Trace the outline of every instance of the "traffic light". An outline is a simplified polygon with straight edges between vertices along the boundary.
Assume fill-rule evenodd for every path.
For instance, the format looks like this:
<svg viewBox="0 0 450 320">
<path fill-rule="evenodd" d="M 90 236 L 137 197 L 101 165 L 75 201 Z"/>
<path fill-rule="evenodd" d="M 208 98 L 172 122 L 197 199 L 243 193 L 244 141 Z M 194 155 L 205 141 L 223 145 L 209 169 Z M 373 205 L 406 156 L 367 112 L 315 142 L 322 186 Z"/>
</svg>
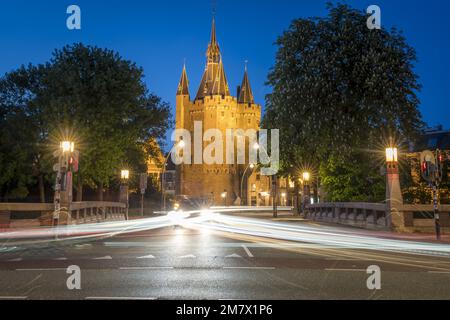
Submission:
<svg viewBox="0 0 450 320">
<path fill-rule="evenodd" d="M 429 183 L 433 183 L 435 180 L 436 158 L 434 153 L 428 150 L 422 152 L 420 157 L 421 165 L 421 174 L 423 178 L 423 179 Z"/>
<path fill-rule="evenodd" d="M 422 175 L 425 177 L 429 176 L 428 163 L 427 161 L 423 161 L 422 164 L 421 168 L 422 170 Z"/>
<path fill-rule="evenodd" d="M 427 181 L 431 180 L 431 173 L 430 175 L 431 170 L 430 169 L 431 163 L 427 161 L 423 161 L 421 167 L 422 177 Z"/>
<path fill-rule="evenodd" d="M 445 162 L 445 157 L 446 159 L 444 152 L 440 150 L 437 150 L 436 153 L 436 181 L 440 183 L 441 181 L 442 183 L 443 173 L 443 169 Z"/>
</svg>

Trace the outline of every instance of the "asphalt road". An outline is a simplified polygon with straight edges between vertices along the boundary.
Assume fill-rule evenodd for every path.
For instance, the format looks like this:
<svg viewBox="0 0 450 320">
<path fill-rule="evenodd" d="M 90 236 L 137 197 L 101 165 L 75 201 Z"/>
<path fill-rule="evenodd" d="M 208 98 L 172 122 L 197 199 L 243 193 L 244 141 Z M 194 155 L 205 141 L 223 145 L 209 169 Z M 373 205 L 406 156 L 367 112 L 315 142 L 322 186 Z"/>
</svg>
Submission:
<svg viewBox="0 0 450 320">
<path fill-rule="evenodd" d="M 86 241 L 58 241 L 53 243 L 27 244 L 12 246 L 0 245 L 0 299 L 240 299 L 446 299 L 450 299 L 450 258 L 445 256 L 403 253 L 398 251 L 328 247 L 320 244 L 309 247 L 307 241 L 283 240 L 195 226 L 185 227 L 168 227 Z M 68 290 L 66 283 L 69 276 L 66 272 L 67 266 L 78 265 L 81 271 L 81 290 Z M 381 290 L 369 290 L 366 283 L 369 276 L 366 271 L 372 264 L 381 268 Z"/>
</svg>

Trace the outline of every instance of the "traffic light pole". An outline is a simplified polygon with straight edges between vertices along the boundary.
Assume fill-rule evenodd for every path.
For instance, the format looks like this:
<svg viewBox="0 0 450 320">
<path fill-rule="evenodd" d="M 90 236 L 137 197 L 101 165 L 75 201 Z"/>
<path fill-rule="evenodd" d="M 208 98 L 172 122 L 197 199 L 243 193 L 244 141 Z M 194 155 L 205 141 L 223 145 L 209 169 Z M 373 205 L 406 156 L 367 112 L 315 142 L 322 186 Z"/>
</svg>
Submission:
<svg viewBox="0 0 450 320">
<path fill-rule="evenodd" d="M 434 153 L 428 150 L 422 152 L 420 157 L 421 159 L 421 164 L 422 176 L 425 181 L 427 181 L 432 189 L 433 195 L 433 205 L 434 211 L 435 229 L 437 241 L 441 239 L 441 230 L 439 210 L 439 184 L 441 183 L 443 174 L 444 156 L 441 151 L 442 150 L 437 149 Z"/>
<path fill-rule="evenodd" d="M 441 231 L 440 220 L 438 202 L 438 189 L 436 184 L 434 184 L 433 187 L 433 199 L 434 211 L 435 227 L 437 241 L 441 239 Z"/>
</svg>

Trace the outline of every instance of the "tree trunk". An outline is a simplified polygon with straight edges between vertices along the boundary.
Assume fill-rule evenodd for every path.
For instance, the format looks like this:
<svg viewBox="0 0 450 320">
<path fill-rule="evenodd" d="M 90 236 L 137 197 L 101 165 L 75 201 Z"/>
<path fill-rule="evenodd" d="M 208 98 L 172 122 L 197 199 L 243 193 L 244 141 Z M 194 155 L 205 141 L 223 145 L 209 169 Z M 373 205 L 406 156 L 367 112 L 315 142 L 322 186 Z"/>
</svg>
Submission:
<svg viewBox="0 0 450 320">
<path fill-rule="evenodd" d="M 77 190 L 77 194 L 76 201 L 78 202 L 82 202 L 83 198 L 83 183 L 81 175 L 78 175 Z"/>
<path fill-rule="evenodd" d="M 44 178 L 43 174 L 39 174 L 38 181 L 39 185 L 39 189 L 40 199 L 41 203 L 45 203 L 46 200 L 45 195 L 45 189 Z"/>
<path fill-rule="evenodd" d="M 101 201 L 102 203 L 103 199 L 103 182 L 100 182 L 98 186 L 98 201 Z"/>
</svg>

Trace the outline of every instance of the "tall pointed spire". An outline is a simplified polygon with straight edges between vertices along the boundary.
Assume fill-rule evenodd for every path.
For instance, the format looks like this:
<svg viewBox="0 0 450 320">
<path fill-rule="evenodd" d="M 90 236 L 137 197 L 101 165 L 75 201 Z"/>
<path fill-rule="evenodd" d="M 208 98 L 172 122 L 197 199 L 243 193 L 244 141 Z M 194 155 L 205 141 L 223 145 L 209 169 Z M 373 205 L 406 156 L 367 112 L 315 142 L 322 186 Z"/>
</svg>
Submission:
<svg viewBox="0 0 450 320">
<path fill-rule="evenodd" d="M 218 72 L 216 76 L 216 78 L 213 84 L 213 89 L 212 87 L 211 94 L 214 95 L 218 95 L 229 96 L 230 94 L 228 84 L 223 65 L 222 61 L 219 62 L 219 67 Z"/>
<path fill-rule="evenodd" d="M 215 21 L 215 17 L 213 17 L 212 21 L 211 36 L 210 43 L 213 44 L 217 43 L 216 30 Z"/>
<path fill-rule="evenodd" d="M 205 70 L 195 100 L 202 99 L 207 96 L 218 95 L 229 96 L 230 94 L 226 77 L 220 52 L 220 49 L 217 40 L 216 31 L 215 18 L 213 18 L 212 23 L 211 36 L 207 51 L 207 62 Z"/>
<path fill-rule="evenodd" d="M 212 21 L 211 36 L 209 46 L 208 44 L 207 55 L 208 63 L 218 63 L 220 59 L 220 48 L 217 41 L 216 31 L 215 18 L 213 17 Z"/>
<path fill-rule="evenodd" d="M 243 81 L 242 82 L 241 89 L 239 94 L 238 101 L 240 103 L 252 104 L 254 103 L 254 99 L 250 83 L 248 76 L 247 67 L 247 63 L 246 63 Z"/>
<path fill-rule="evenodd" d="M 183 68 L 183 69 L 180 81 L 178 87 L 177 92 L 177 96 L 180 95 L 188 95 L 189 97 L 189 81 L 187 75 L 186 69 L 186 65 L 184 63 Z"/>
</svg>

